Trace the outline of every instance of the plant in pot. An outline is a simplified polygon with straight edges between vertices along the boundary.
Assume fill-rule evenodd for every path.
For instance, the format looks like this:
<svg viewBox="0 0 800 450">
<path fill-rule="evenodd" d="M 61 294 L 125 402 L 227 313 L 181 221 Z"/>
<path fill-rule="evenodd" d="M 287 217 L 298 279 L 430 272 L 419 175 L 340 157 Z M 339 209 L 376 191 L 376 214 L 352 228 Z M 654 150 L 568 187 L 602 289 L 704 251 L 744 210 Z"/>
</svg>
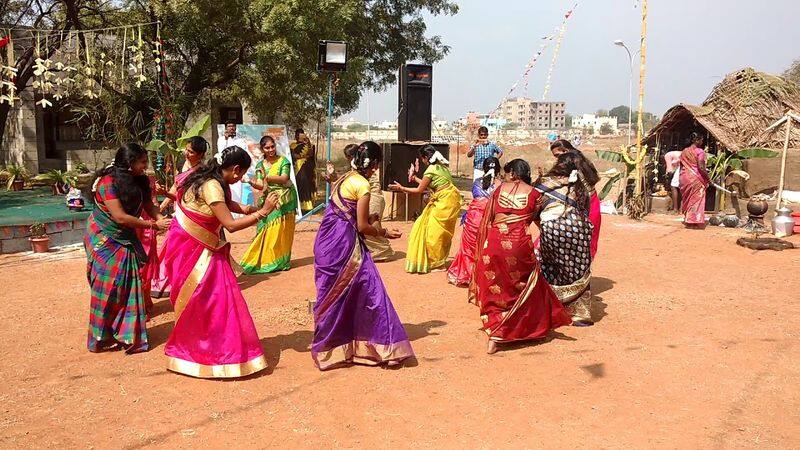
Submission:
<svg viewBox="0 0 800 450">
<path fill-rule="evenodd" d="M 72 172 L 55 169 L 49 171 L 34 178 L 37 181 L 42 181 L 50 183 L 52 187 L 53 195 L 62 195 L 66 194 L 71 186 L 77 186 L 77 176 Z"/>
<path fill-rule="evenodd" d="M 7 179 L 7 185 L 6 189 L 10 191 L 19 191 L 23 189 L 25 182 L 29 179 L 29 175 L 26 169 L 22 166 L 16 164 L 12 164 L 7 166 L 2 172 L 2 175 Z"/>
<path fill-rule="evenodd" d="M 35 253 L 47 253 L 49 249 L 50 238 L 47 234 L 45 225 L 40 222 L 35 222 L 29 226 L 30 235 L 29 240 L 31 244 L 32 250 Z"/>
</svg>

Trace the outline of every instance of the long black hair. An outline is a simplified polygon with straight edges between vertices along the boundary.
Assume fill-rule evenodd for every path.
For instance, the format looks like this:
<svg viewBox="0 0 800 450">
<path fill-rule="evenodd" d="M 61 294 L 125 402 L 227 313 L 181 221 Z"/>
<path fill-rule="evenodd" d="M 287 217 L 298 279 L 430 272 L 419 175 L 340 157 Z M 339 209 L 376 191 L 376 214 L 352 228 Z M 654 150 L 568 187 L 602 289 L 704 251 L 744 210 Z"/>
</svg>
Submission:
<svg viewBox="0 0 800 450">
<path fill-rule="evenodd" d="M 572 143 L 568 140 L 564 139 L 559 139 L 550 144 L 550 149 L 551 151 L 557 148 L 562 148 L 566 151 L 580 151 L 574 147 Z"/>
<path fill-rule="evenodd" d="M 494 181 L 498 174 L 500 170 L 500 162 L 498 158 L 491 156 L 484 159 L 482 167 L 484 174 L 482 178 L 482 189 L 487 191 Z"/>
<path fill-rule="evenodd" d="M 434 146 L 429 144 L 425 144 L 418 149 L 418 153 L 420 157 L 424 157 L 428 160 L 429 164 L 433 164 L 448 165 L 443 161 L 431 161 L 431 159 L 437 150 Z"/>
<path fill-rule="evenodd" d="M 216 156 L 207 164 L 198 168 L 194 172 L 187 176 L 180 186 L 183 190 L 187 191 L 191 189 L 196 197 L 199 197 L 202 185 L 207 181 L 213 179 L 219 182 L 226 194 L 226 200 L 230 196 L 230 188 L 224 180 L 222 176 L 222 169 L 227 169 L 237 165 L 244 171 L 248 170 L 252 162 L 248 152 L 237 146 L 231 146 L 224 149 L 219 156 L 221 163 L 218 161 Z"/>
<path fill-rule="evenodd" d="M 579 175 L 578 181 L 568 185 L 568 195 L 573 189 L 576 194 L 576 201 L 580 210 L 585 210 L 589 208 L 590 195 L 590 191 L 599 181 L 599 176 L 593 165 L 579 152 L 567 152 L 558 156 L 556 164 L 546 174 L 546 176 L 555 177 L 570 177 L 573 171 L 577 171 Z"/>
<path fill-rule="evenodd" d="M 116 152 L 113 164 L 95 173 L 98 178 L 108 175 L 112 176 L 112 182 L 124 211 L 130 215 L 137 215 L 145 198 L 149 199 L 151 195 L 149 180 L 146 175 L 134 176 L 131 171 L 132 164 L 148 153 L 141 145 L 131 142 L 121 146 Z"/>
<path fill-rule="evenodd" d="M 358 146 L 354 151 L 353 156 L 352 165 L 358 173 L 366 177 L 366 172 L 380 163 L 383 159 L 382 149 L 380 145 L 373 141 L 365 141 Z"/>
<path fill-rule="evenodd" d="M 346 159 L 351 160 L 354 158 L 355 152 L 358 149 L 359 145 L 357 144 L 349 144 L 344 147 L 343 152 L 344 155 Z"/>
<path fill-rule="evenodd" d="M 531 169 L 529 164 L 525 160 L 517 158 L 507 163 L 503 168 L 504 172 L 513 174 L 519 179 L 530 185 L 532 181 L 531 176 Z"/>
</svg>

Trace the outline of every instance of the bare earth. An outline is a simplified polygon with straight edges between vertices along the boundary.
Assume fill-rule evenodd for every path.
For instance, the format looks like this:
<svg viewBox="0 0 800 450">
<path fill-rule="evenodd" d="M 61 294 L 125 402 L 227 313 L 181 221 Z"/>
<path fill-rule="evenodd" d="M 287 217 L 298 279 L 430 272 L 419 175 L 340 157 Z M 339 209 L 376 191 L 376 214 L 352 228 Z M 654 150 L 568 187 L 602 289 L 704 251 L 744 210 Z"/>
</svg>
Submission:
<svg viewBox="0 0 800 450">
<path fill-rule="evenodd" d="M 720 448 L 743 447 L 792 448 L 800 447 L 800 349 L 797 326 L 800 313 L 800 251 L 754 252 L 734 245 L 738 232 L 721 229 L 686 231 L 671 217 L 651 217 L 642 223 L 605 215 L 600 250 L 594 271 L 597 324 L 589 328 L 561 327 L 550 342 L 514 346 L 491 356 L 484 354 L 486 337 L 479 331 L 478 310 L 466 302 L 465 291 L 446 284 L 444 272 L 415 277 L 404 273 L 402 259 L 378 265 L 419 359 L 398 370 L 356 366 L 322 373 L 314 367 L 308 350 L 313 328 L 306 301 L 314 296 L 312 248 L 316 225 L 299 225 L 291 272 L 240 279 L 271 367 L 250 379 L 231 381 L 198 380 L 167 372 L 163 348 L 174 322 L 168 300 L 157 302 L 157 315 L 149 324 L 152 351 L 128 357 L 122 353 L 90 354 L 85 347 L 89 297 L 82 250 L 44 258 L 16 255 L 0 255 L 0 380 L 0 446 L 4 448 L 33 447 L 83 448 L 194 447 L 379 447 L 544 448 L 605 447 Z M 233 235 L 234 253 L 241 256 L 253 231 Z M 405 236 L 394 247 L 404 250 Z M 411 224 L 401 224 L 406 236 Z"/>
</svg>

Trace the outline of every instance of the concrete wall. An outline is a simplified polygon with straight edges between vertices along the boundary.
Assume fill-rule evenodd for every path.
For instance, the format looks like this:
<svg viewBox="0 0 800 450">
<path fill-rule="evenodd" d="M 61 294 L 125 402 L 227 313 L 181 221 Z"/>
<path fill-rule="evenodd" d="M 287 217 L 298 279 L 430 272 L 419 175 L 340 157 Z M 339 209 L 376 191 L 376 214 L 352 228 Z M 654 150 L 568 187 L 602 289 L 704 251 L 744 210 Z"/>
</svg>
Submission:
<svg viewBox="0 0 800 450">
<path fill-rule="evenodd" d="M 50 241 L 50 248 L 54 247 L 78 243 L 82 241 L 86 225 L 86 217 L 71 220 L 46 223 L 46 228 Z M 13 253 L 31 251 L 31 247 L 28 238 L 30 235 L 27 225 L 21 226 L 6 226 L 0 227 L 0 254 L 7 253 Z"/>
<path fill-rule="evenodd" d="M 781 158 L 780 157 L 767 159 L 754 159 L 745 161 L 745 165 L 744 170 L 748 172 L 751 176 L 747 186 L 748 191 L 751 195 L 765 190 L 771 192 L 777 189 L 780 175 L 780 168 Z M 795 191 L 800 191 L 800 149 L 789 149 L 787 156 L 787 162 L 784 189 Z"/>
</svg>

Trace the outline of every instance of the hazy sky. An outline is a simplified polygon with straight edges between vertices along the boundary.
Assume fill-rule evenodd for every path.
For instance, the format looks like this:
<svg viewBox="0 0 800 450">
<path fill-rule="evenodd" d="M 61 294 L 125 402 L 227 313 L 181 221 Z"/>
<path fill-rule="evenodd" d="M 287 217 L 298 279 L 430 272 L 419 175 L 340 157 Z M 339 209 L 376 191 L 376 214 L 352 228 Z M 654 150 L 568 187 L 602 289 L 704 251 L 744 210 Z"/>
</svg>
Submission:
<svg viewBox="0 0 800 450">
<path fill-rule="evenodd" d="M 779 74 L 795 59 L 800 57 L 800 26 L 797 21 L 800 0 L 649 0 L 645 110 L 660 114 L 678 102 L 700 103 L 725 74 L 746 66 Z M 434 66 L 433 113 L 452 121 L 471 110 L 487 112 L 493 108 L 521 75 L 526 64 L 539 47 L 542 37 L 552 33 L 575 0 L 461 0 L 459 14 L 432 18 L 428 22 L 429 35 L 438 34 L 451 48 L 450 54 Z M 566 101 L 568 112 L 576 114 L 610 108 L 628 101 L 628 57 L 623 49 L 612 44 L 615 39 L 623 39 L 633 52 L 638 48 L 641 10 L 634 7 L 634 0 L 585 0 L 580 2 L 568 24 L 553 76 L 549 99 Z M 363 121 L 393 120 L 397 113 L 397 86 L 392 86 L 386 92 L 365 94 L 357 111 L 348 115 Z M 533 99 L 541 98 L 552 55 L 553 42 L 531 72 L 528 93 Z M 637 76 L 634 80 L 634 110 L 636 102 Z"/>
</svg>

